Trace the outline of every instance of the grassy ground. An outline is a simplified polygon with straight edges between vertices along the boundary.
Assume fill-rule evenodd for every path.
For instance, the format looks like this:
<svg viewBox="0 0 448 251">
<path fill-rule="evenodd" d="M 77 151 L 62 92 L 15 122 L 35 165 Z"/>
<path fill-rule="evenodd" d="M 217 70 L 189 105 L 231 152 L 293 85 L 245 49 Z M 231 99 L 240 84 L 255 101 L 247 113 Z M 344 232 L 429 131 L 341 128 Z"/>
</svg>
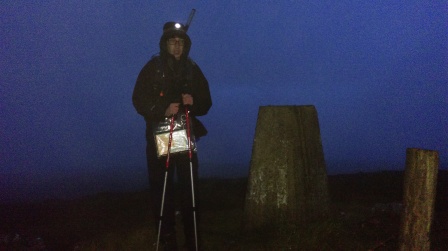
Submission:
<svg viewBox="0 0 448 251">
<path fill-rule="evenodd" d="M 402 192 L 403 174 L 399 172 L 380 172 L 376 173 L 329 176 L 332 213 L 328 218 L 299 225 L 285 225 L 257 230 L 249 233 L 242 230 L 243 207 L 247 180 L 243 179 L 233 180 L 203 180 L 200 185 L 202 202 L 201 229 L 205 250 L 378 250 L 396 250 L 398 239 L 400 215 L 399 208 Z M 148 203 L 148 195 L 147 191 L 128 193 L 105 193 L 76 200 L 14 205 L 4 205 L 0 207 L 2 217 L 0 223 L 0 250 L 155 250 L 156 233 Z M 440 172 L 436 205 L 436 216 L 433 223 L 432 250 L 448 250 L 448 172 Z M 181 234 L 178 241 L 182 243 Z"/>
</svg>

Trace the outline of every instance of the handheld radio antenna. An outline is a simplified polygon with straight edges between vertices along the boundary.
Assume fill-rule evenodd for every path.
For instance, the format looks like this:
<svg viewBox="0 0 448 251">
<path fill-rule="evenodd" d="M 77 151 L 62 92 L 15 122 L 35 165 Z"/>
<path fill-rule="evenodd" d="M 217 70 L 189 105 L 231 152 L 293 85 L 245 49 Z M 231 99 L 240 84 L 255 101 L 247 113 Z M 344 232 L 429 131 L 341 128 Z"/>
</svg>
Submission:
<svg viewBox="0 0 448 251">
<path fill-rule="evenodd" d="M 188 30 L 193 18 L 196 11 L 194 8 L 193 8 L 190 13 L 189 17 L 185 26 L 185 31 L 189 31 Z"/>
</svg>

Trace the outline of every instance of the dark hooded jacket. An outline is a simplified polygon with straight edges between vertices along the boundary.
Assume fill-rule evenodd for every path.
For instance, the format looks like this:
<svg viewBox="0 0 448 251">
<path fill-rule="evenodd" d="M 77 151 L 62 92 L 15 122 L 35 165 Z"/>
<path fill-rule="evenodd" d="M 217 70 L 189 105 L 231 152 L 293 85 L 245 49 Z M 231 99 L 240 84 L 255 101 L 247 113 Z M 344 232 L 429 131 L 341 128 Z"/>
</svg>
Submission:
<svg viewBox="0 0 448 251">
<path fill-rule="evenodd" d="M 197 64 L 192 61 L 188 56 L 191 46 L 191 41 L 188 35 L 182 30 L 169 30 L 164 32 L 160 40 L 160 54 L 152 57 L 150 61 L 143 67 L 137 79 L 132 98 L 133 104 L 137 112 L 145 118 L 147 126 L 147 140 L 153 141 L 152 130 L 152 126 L 159 121 L 163 120 L 165 112 L 168 107 L 171 103 L 182 103 L 181 94 L 187 93 L 193 95 L 193 104 L 190 108 L 190 114 L 193 120 L 193 130 L 196 138 L 203 136 L 207 133 L 206 129 L 196 117 L 207 114 L 212 104 L 208 82 Z M 184 39 L 185 42 L 182 55 L 180 60 L 176 60 L 172 55 L 168 53 L 166 43 L 168 39 L 176 36 Z"/>
</svg>

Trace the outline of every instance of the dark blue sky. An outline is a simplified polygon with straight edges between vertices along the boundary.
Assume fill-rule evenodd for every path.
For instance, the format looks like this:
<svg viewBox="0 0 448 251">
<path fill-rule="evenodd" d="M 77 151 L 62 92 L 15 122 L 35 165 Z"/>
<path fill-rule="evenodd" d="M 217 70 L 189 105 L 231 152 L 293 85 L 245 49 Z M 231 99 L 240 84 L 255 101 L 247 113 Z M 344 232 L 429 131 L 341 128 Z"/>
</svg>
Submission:
<svg viewBox="0 0 448 251">
<path fill-rule="evenodd" d="M 223 177 L 244 176 L 248 174 L 253 139 L 259 105 L 315 105 L 318 111 L 325 157 L 329 174 L 404 168 L 406 148 L 413 147 L 439 151 L 442 167 L 447 168 L 448 142 L 448 13 L 446 1 L 411 0 L 407 1 L 221 1 L 213 2 L 149 1 L 116 2 L 110 1 L 48 1 L 36 3 L 28 1 L 1 1 L 0 67 L 0 187 L 2 200 L 27 197 L 48 198 L 114 189 L 129 189 L 147 186 L 145 155 L 144 121 L 132 108 L 131 95 L 137 75 L 151 55 L 158 52 L 158 44 L 163 24 L 167 21 L 185 22 L 192 8 L 198 9 L 189 32 L 193 42 L 190 55 L 199 65 L 209 81 L 214 104 L 208 115 L 201 119 L 208 128 L 210 134 L 198 143 L 202 175 Z"/>
</svg>

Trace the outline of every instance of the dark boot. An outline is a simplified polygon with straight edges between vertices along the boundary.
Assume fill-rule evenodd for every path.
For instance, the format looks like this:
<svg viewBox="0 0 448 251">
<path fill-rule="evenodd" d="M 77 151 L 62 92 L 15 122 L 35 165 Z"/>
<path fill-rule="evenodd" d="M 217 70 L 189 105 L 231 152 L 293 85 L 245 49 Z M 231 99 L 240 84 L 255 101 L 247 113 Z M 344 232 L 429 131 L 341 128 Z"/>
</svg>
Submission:
<svg viewBox="0 0 448 251">
<path fill-rule="evenodd" d="M 178 249 L 176 235 L 174 234 L 166 234 L 168 235 L 164 235 L 161 239 L 161 242 L 164 247 L 163 251 L 177 251 Z"/>
<path fill-rule="evenodd" d="M 189 232 L 187 233 L 186 231 L 185 236 L 185 243 L 184 247 L 189 251 L 196 251 L 196 246 L 194 232 L 193 233 Z M 198 235 L 198 251 L 202 250 L 201 245 L 201 241 Z"/>
</svg>

